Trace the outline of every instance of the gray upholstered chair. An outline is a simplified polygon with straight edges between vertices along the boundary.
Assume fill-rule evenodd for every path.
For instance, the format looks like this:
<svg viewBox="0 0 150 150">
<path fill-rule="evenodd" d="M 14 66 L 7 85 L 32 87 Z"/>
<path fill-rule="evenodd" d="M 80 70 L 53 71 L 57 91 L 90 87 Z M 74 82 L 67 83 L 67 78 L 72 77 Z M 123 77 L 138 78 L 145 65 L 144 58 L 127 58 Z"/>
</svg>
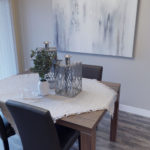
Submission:
<svg viewBox="0 0 150 150">
<path fill-rule="evenodd" d="M 16 124 L 20 135 L 24 150 L 69 150 L 73 143 L 78 139 L 80 134 L 76 131 L 72 129 L 54 124 L 49 111 L 36 107 L 10 100 L 6 102 L 7 107 L 9 110 Z"/>
<path fill-rule="evenodd" d="M 102 79 L 103 67 L 102 66 L 98 66 L 92 65 L 82 64 L 82 76 L 83 78 L 94 79 L 98 79 L 96 80 L 101 81 Z"/>
</svg>

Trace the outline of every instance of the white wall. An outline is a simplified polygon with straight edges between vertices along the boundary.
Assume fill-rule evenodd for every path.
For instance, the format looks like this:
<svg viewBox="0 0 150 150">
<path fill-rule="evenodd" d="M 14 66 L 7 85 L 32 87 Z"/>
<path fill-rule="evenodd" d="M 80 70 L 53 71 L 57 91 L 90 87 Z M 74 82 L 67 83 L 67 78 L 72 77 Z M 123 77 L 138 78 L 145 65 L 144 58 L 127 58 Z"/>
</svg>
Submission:
<svg viewBox="0 0 150 150">
<path fill-rule="evenodd" d="M 150 11 L 150 0 L 140 0 L 139 10 L 135 42 L 135 53 L 133 59 L 128 59 L 115 57 L 101 56 L 95 55 L 75 54 L 71 54 L 75 60 L 81 60 L 83 63 L 99 65 L 102 65 L 104 68 L 103 80 L 121 83 L 122 86 L 121 91 L 121 103 L 127 105 L 141 108 L 150 110 L 150 66 L 150 21 L 149 17 Z M 50 0 L 18 0 L 17 4 L 19 9 L 19 17 L 21 29 L 21 33 L 22 47 L 24 55 L 24 69 L 28 69 L 31 64 L 29 60 L 30 50 L 37 47 L 41 45 L 44 40 L 52 40 L 52 32 L 50 14 L 50 9 L 51 5 Z M 64 56 L 64 53 L 60 53 L 60 56 Z"/>
<path fill-rule="evenodd" d="M 52 38 L 52 34 L 51 34 L 53 31 L 51 27 L 52 25 L 51 26 L 52 21 L 50 20 L 51 18 L 51 0 L 16 0 L 16 4 L 18 9 L 20 29 L 21 39 L 22 48 L 23 52 L 24 60 L 24 68 L 25 70 L 29 68 L 31 63 L 30 60 L 30 50 L 37 48 L 35 47 L 43 46 L 43 41 L 52 41 L 51 38 Z"/>
</svg>

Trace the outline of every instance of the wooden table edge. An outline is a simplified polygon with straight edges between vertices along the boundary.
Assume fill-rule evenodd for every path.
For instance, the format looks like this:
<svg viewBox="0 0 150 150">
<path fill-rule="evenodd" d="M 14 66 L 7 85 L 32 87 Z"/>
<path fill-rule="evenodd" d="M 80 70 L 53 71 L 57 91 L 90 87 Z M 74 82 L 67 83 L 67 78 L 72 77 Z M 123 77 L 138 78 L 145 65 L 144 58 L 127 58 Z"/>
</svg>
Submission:
<svg viewBox="0 0 150 150">
<path fill-rule="evenodd" d="M 61 125 L 66 126 L 79 131 L 81 130 L 84 131 L 82 130 L 86 131 L 90 131 L 94 129 L 94 127 L 95 129 L 98 123 L 103 117 L 107 111 L 108 110 L 98 110 L 93 112 L 102 111 L 103 111 L 101 116 L 99 116 L 98 120 L 96 122 L 93 127 L 89 128 L 90 127 L 81 126 L 83 125 L 76 124 L 72 122 L 66 121 L 66 119 L 65 121 L 66 117 L 64 117 L 56 121 L 57 124 Z M 82 114 L 77 114 L 76 118 L 77 117 L 78 119 L 78 116 L 80 120 L 81 119 L 83 118 L 79 116 L 84 114 L 86 113 L 80 113 Z M 69 118 L 72 117 L 76 116 L 75 115 L 71 115 L 70 117 L 69 115 Z M 90 113 L 92 112 L 87 112 Z"/>
</svg>

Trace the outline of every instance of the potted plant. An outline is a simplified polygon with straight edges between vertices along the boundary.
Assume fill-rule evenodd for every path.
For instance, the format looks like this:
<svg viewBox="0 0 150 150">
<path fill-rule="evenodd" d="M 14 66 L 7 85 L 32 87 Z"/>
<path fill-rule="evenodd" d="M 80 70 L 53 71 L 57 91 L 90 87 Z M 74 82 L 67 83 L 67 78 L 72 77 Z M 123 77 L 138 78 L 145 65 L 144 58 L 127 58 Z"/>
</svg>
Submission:
<svg viewBox="0 0 150 150">
<path fill-rule="evenodd" d="M 46 80 L 46 76 L 45 78 L 46 74 L 50 73 L 49 72 L 52 64 L 51 58 L 52 59 L 50 56 L 49 52 L 45 50 L 45 48 L 38 49 L 38 47 L 36 50 L 32 50 L 31 54 L 31 58 L 33 61 L 34 67 L 30 70 L 39 74 L 39 78 L 40 78 L 38 85 L 38 89 L 39 95 L 44 96 L 48 95 L 49 91 L 49 85 L 47 81 Z"/>
</svg>

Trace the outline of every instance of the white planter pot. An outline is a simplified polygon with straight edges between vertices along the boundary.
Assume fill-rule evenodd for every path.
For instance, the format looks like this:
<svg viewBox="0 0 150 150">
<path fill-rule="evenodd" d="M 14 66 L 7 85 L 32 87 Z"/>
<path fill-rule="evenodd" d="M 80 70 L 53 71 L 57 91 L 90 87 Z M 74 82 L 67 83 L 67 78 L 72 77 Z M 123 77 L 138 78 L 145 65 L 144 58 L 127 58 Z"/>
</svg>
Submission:
<svg viewBox="0 0 150 150">
<path fill-rule="evenodd" d="M 47 81 L 42 81 L 44 82 L 39 81 L 38 84 L 38 94 L 41 96 L 45 96 L 49 95 L 49 85 Z"/>
</svg>

